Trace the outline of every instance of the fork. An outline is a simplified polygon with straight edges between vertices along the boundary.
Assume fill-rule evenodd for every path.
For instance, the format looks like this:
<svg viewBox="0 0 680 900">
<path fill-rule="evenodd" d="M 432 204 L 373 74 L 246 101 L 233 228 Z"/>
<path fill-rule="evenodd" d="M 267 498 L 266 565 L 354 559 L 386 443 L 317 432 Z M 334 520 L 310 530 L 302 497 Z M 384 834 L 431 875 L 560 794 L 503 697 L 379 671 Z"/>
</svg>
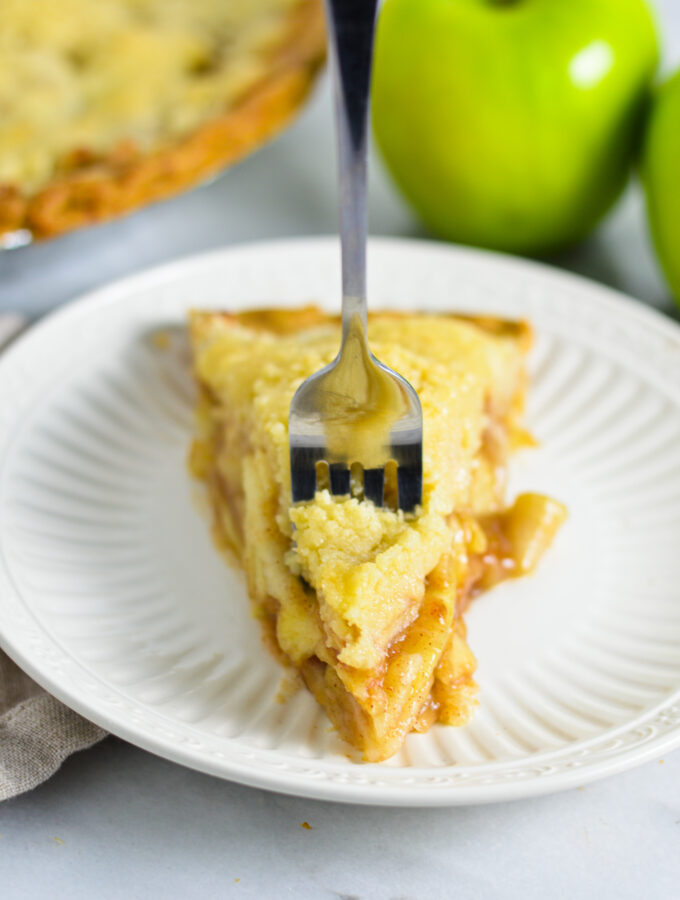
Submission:
<svg viewBox="0 0 680 900">
<path fill-rule="evenodd" d="M 340 351 L 333 362 L 304 381 L 294 395 L 289 412 L 289 433 L 292 497 L 294 503 L 314 498 L 316 490 L 328 488 L 333 495 L 349 495 L 412 513 L 422 500 L 422 412 L 417 393 L 405 379 L 376 359 L 370 351 L 367 338 L 366 255 L 367 214 L 366 201 L 368 108 L 377 0 L 326 0 L 334 86 L 339 172 L 339 208 L 342 272 L 342 335 Z"/>
</svg>

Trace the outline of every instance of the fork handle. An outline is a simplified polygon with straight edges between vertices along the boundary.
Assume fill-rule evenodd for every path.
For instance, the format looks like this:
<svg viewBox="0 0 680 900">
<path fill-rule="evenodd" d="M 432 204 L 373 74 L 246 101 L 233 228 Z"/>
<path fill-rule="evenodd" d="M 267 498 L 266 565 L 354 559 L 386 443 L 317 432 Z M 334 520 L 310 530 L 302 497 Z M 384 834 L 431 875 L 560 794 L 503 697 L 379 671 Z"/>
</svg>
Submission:
<svg viewBox="0 0 680 900">
<path fill-rule="evenodd" d="M 365 337 L 366 327 L 367 143 L 369 96 L 376 13 L 378 0 L 326 0 L 334 85 L 339 177 L 339 209 L 342 263 L 342 283 L 343 345 L 352 325 L 361 328 Z"/>
</svg>

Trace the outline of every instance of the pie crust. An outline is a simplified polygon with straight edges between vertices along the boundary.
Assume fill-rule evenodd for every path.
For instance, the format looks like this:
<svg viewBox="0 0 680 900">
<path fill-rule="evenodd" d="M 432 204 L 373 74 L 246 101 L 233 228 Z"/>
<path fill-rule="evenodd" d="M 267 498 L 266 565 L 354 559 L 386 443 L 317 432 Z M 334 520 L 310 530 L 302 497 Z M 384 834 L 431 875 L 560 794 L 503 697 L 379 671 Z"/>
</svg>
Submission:
<svg viewBox="0 0 680 900">
<path fill-rule="evenodd" d="M 262 50 L 261 71 L 255 81 L 220 113 L 212 116 L 187 133 L 158 142 L 149 150 L 144 150 L 132 136 L 118 140 L 115 145 L 103 151 L 80 145 L 73 146 L 56 161 L 53 175 L 36 189 L 0 179 L 0 245 L 4 236 L 25 229 L 35 238 L 48 238 L 85 225 L 117 216 L 185 189 L 244 157 L 283 128 L 304 101 L 325 58 L 325 37 L 322 0 L 288 0 L 284 20 Z M 0 154 L 8 149 L 2 145 L 2 126 L 0 122 Z M 222 0 L 226 4 L 238 0 Z"/>
</svg>

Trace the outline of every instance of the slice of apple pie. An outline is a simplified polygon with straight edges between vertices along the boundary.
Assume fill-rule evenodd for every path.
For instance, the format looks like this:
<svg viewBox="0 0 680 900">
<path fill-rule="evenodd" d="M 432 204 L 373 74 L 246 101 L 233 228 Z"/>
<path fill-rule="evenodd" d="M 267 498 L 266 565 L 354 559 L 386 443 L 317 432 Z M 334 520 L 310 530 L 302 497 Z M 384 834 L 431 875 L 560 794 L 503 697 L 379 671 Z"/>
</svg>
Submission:
<svg viewBox="0 0 680 900">
<path fill-rule="evenodd" d="M 523 494 L 509 510 L 504 507 L 505 465 L 510 449 L 528 438 L 519 425 L 526 382 L 524 358 L 532 338 L 528 325 L 488 318 L 382 313 L 369 317 L 369 339 L 378 357 L 408 379 L 420 395 L 424 419 L 424 485 L 422 506 L 413 517 L 354 497 L 338 498 L 321 489 L 312 501 L 291 507 L 287 414 L 294 391 L 305 378 L 333 359 L 339 345 L 340 321 L 313 308 L 226 313 L 194 312 L 190 321 L 195 373 L 200 390 L 197 433 L 190 455 L 191 471 L 208 485 L 216 541 L 245 568 L 250 596 L 274 651 L 296 668 L 343 738 L 374 762 L 395 754 L 408 732 L 425 730 L 435 721 L 456 725 L 467 722 L 476 704 L 475 660 L 467 645 L 462 613 L 470 599 L 502 578 L 530 571 L 566 516 L 562 504 L 537 494 Z"/>
</svg>

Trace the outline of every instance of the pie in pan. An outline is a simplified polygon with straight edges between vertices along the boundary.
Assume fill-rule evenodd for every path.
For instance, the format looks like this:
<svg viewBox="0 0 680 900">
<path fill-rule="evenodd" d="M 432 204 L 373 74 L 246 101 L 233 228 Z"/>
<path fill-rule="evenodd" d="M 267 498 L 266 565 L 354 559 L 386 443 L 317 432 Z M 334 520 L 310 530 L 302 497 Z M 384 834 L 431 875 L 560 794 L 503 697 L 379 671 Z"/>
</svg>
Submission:
<svg viewBox="0 0 680 900">
<path fill-rule="evenodd" d="M 464 725 L 476 707 L 475 660 L 467 644 L 463 613 L 471 599 L 503 578 L 530 573 L 567 514 L 561 503 L 538 494 L 522 494 L 509 509 L 504 506 L 505 466 L 511 449 L 530 440 L 519 424 L 526 384 L 524 358 L 532 338 L 528 325 L 488 318 L 381 313 L 369 317 L 369 340 L 378 357 L 409 380 L 421 398 L 424 422 L 424 486 L 422 507 L 412 516 L 362 500 L 361 496 L 337 498 L 319 489 L 313 501 L 291 506 L 287 416 L 293 392 L 305 378 L 335 358 L 340 337 L 340 321 L 311 307 L 295 310 L 265 310 L 236 314 L 195 311 L 189 320 L 194 366 L 199 392 L 196 436 L 189 456 L 192 473 L 206 483 L 212 509 L 214 540 L 245 569 L 250 597 L 271 648 L 284 663 L 295 667 L 342 737 L 368 761 L 381 761 L 396 753 L 410 731 L 423 731 L 435 722 Z"/>
<path fill-rule="evenodd" d="M 120 214 L 182 190 L 244 156 L 284 126 L 305 98 L 326 53 L 322 0 L 1 0 L 0 15 L 0 246 L 7 235 L 24 230 L 41 239 Z"/>
</svg>

